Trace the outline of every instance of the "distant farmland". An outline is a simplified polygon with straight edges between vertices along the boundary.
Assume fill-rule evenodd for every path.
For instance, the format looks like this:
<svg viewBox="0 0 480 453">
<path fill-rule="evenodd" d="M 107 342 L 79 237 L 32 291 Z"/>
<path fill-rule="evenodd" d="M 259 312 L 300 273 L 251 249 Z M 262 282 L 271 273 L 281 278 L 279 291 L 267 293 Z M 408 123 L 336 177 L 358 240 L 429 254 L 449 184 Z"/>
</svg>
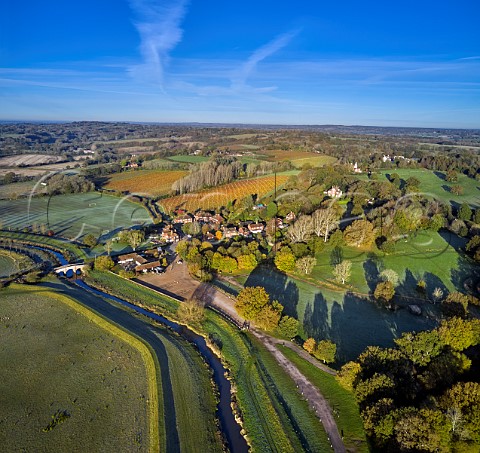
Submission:
<svg viewBox="0 0 480 453">
<path fill-rule="evenodd" d="M 170 194 L 172 183 L 184 176 L 189 172 L 180 170 L 176 171 L 154 170 L 142 170 L 140 171 L 133 171 L 116 174 L 109 178 L 106 188 L 121 191 L 127 191 L 131 193 L 145 194 L 151 196 L 158 196 Z"/>
<path fill-rule="evenodd" d="M 186 209 L 190 211 L 194 211 L 198 209 L 215 209 L 225 205 L 230 201 L 242 198 L 249 194 L 257 194 L 259 199 L 275 189 L 275 180 L 274 176 L 268 176 L 259 178 L 239 181 L 199 192 L 185 194 L 172 197 L 162 200 L 158 203 L 163 210 L 167 212 L 172 212 L 178 208 Z M 277 175 L 277 188 L 287 182 L 288 176 L 284 175 Z"/>
</svg>

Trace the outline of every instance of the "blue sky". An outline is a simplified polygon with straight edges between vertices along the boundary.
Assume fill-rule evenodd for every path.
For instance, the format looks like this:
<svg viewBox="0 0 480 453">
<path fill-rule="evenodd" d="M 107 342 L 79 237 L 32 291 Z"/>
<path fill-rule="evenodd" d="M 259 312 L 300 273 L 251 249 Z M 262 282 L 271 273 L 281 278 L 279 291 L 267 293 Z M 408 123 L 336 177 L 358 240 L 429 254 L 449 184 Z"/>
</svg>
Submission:
<svg viewBox="0 0 480 453">
<path fill-rule="evenodd" d="M 352 1 L 332 2 L 299 0 L 295 2 L 256 1 L 227 2 L 223 1 L 117 0 L 50 1 L 25 0 L 2 2 L 0 9 L 0 119 L 41 120 L 87 120 L 288 124 L 360 124 L 365 125 L 480 128 L 480 4 L 477 0 L 437 1 L 424 0 L 395 2 Z"/>
</svg>

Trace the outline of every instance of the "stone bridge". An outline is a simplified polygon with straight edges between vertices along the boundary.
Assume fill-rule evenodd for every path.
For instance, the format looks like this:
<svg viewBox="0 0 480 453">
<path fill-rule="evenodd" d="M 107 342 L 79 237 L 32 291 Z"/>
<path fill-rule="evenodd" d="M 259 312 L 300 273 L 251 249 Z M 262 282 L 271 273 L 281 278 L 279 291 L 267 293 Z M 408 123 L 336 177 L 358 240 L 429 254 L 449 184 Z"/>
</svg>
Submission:
<svg viewBox="0 0 480 453">
<path fill-rule="evenodd" d="M 83 270 L 87 265 L 88 264 L 78 263 L 76 264 L 69 264 L 57 267 L 54 270 L 56 274 L 61 275 L 66 275 L 69 270 L 71 270 L 75 276 L 76 273 L 77 275 L 77 271 L 83 272 Z"/>
</svg>

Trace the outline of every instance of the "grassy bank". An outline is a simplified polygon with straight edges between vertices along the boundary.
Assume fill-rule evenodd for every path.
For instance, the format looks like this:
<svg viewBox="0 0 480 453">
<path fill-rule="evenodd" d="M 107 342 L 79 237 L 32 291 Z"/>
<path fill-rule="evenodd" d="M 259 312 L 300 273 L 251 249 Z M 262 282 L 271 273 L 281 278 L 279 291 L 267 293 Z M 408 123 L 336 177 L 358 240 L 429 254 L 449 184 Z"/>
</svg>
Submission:
<svg viewBox="0 0 480 453">
<path fill-rule="evenodd" d="M 319 451 L 325 452 L 330 450 L 330 444 L 320 422 L 299 394 L 294 383 L 279 366 L 275 360 L 262 345 L 247 333 L 238 331 L 235 327 L 213 312 L 208 312 L 204 328 L 210 340 L 220 352 L 233 376 L 236 393 L 235 404 L 241 414 L 248 439 L 254 451 L 272 452 Z"/>
<path fill-rule="evenodd" d="M 108 293 L 119 298 L 124 299 L 134 304 L 151 310 L 161 315 L 168 317 L 176 317 L 176 313 L 180 303 L 175 300 L 157 293 L 143 286 L 122 278 L 113 273 L 90 270 L 86 279 L 87 282 L 100 289 L 104 290 Z"/>
<path fill-rule="evenodd" d="M 354 451 L 367 453 L 369 450 L 358 406 L 352 393 L 348 391 L 339 385 L 334 376 L 324 372 L 302 358 L 292 350 L 284 346 L 278 345 L 281 352 L 317 387 L 327 400 L 333 411 L 339 430 L 342 434 L 346 447 Z"/>
</svg>

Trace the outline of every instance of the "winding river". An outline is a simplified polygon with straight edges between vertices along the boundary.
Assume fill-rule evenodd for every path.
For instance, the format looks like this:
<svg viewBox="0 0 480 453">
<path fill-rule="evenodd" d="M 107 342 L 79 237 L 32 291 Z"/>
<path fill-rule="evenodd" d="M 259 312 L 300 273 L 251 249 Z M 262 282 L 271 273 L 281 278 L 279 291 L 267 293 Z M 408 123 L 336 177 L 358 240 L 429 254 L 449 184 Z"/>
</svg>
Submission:
<svg viewBox="0 0 480 453">
<path fill-rule="evenodd" d="M 138 335 L 150 343 L 153 349 L 157 354 L 160 363 L 162 363 L 162 352 L 157 350 L 154 338 L 151 334 L 152 325 L 147 321 L 135 316 L 117 306 L 119 305 L 171 329 L 189 342 L 195 345 L 213 371 L 213 377 L 219 392 L 219 401 L 217 407 L 217 414 L 221 428 L 231 452 L 248 452 L 248 445 L 240 432 L 242 428 L 236 421 L 231 408 L 231 384 L 225 376 L 226 370 L 219 359 L 208 347 L 204 338 L 185 327 L 126 301 L 91 287 L 81 280 L 77 280 L 74 284 L 52 283 L 46 284 L 52 288 L 80 300 L 83 304 L 99 313 L 105 317 Z M 168 432 L 167 451 L 178 451 L 178 444 L 175 439 L 177 435 L 174 420 L 166 420 L 167 427 L 171 426 L 174 432 Z M 34 247 L 54 255 L 62 265 L 69 263 L 60 253 L 53 250 Z M 167 418 L 173 408 L 169 407 L 169 411 L 165 412 Z"/>
</svg>

